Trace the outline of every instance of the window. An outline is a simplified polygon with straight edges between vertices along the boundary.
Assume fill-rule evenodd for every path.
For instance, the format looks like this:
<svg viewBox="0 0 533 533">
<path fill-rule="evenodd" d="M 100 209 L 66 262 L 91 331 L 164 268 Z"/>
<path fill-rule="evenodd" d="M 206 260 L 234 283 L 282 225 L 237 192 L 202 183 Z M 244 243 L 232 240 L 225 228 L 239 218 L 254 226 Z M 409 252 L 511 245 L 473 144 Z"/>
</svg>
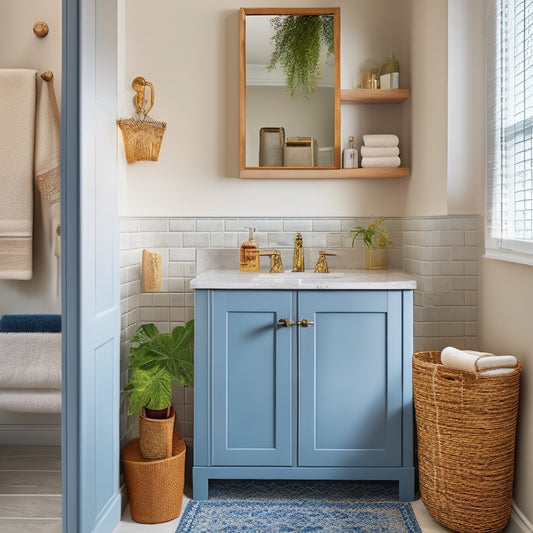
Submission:
<svg viewBox="0 0 533 533">
<path fill-rule="evenodd" d="M 487 255 L 533 264 L 533 39 L 533 0 L 491 0 L 488 16 L 488 95 L 487 200 L 487 228 L 486 241 Z"/>
</svg>

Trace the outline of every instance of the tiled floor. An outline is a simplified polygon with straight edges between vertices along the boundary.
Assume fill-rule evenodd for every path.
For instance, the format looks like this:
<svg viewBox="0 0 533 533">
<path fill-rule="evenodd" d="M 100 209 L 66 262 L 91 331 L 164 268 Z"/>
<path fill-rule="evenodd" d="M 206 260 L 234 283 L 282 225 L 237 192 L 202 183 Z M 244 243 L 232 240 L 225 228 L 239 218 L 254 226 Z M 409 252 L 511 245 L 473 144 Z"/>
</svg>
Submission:
<svg viewBox="0 0 533 533">
<path fill-rule="evenodd" d="M 0 446 L 0 532 L 5 533 L 61 533 L 61 461 L 60 448 L 56 446 Z"/>
<path fill-rule="evenodd" d="M 60 448 L 51 446 L 0 446 L 0 532 L 5 533 L 61 533 L 61 465 Z M 165 523 L 152 525 L 140 524 L 132 521 L 128 507 L 114 533 L 175 533 L 180 518 Z M 420 500 L 411 503 L 423 533 L 441 533 L 450 531 L 433 520 Z M 182 510 L 184 510 L 192 494 L 191 489 L 186 487 L 183 501 Z"/>
</svg>

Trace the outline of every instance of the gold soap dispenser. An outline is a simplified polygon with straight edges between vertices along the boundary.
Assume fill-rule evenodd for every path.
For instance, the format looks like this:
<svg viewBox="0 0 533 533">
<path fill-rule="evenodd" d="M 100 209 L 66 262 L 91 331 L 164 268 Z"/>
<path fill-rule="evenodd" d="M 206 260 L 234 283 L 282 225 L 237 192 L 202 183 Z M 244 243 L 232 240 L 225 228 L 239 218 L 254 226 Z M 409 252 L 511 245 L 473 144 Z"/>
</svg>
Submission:
<svg viewBox="0 0 533 533">
<path fill-rule="evenodd" d="M 253 237 L 254 227 L 248 227 L 249 233 L 249 238 L 242 243 L 240 250 L 240 261 L 239 265 L 240 271 L 260 271 L 260 263 L 259 248 Z"/>
</svg>

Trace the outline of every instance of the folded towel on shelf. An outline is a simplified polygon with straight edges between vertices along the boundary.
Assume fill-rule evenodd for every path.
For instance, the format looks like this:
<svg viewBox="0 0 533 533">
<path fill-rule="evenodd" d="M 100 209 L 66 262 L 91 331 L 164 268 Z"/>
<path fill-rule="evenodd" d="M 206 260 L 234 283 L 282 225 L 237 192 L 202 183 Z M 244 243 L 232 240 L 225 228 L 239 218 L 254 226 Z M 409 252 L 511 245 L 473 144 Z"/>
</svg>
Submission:
<svg viewBox="0 0 533 533">
<path fill-rule="evenodd" d="M 13 389 L 9 390 L 0 390 L 0 411 L 24 413 L 61 413 L 61 402 L 62 404 L 61 390 L 44 390 L 34 389 L 30 390 L 22 389 Z"/>
<path fill-rule="evenodd" d="M 61 333 L 61 314 L 5 314 L 0 319 L 0 332 L 29 332 L 52 333 Z"/>
<path fill-rule="evenodd" d="M 15 279 L 26 280 L 32 278 L 33 201 L 33 182 L 36 94 L 36 71 L 27 69 L 0 69 L 0 156 L 0 279 Z"/>
<path fill-rule="evenodd" d="M 61 389 L 61 333 L 0 333 L 0 389 Z"/>
<path fill-rule="evenodd" d="M 399 145 L 399 139 L 397 135 L 393 134 L 367 134 L 363 136 L 363 144 L 368 147 L 395 147 Z"/>
<path fill-rule="evenodd" d="M 441 361 L 443 365 L 454 369 L 472 372 L 476 372 L 485 375 L 494 375 L 510 373 L 517 367 L 517 361 L 516 357 L 509 355 L 495 355 L 491 353 L 468 350 L 462 350 L 452 347 L 446 347 L 441 352 Z"/>
<path fill-rule="evenodd" d="M 361 157 L 390 157 L 399 156 L 399 147 L 395 146 L 396 147 L 381 147 L 365 146 L 361 146 L 360 153 L 361 151 Z"/>
<path fill-rule="evenodd" d="M 400 157 L 363 157 L 361 161 L 361 166 L 364 168 L 390 167 L 399 167 L 401 163 Z"/>
</svg>

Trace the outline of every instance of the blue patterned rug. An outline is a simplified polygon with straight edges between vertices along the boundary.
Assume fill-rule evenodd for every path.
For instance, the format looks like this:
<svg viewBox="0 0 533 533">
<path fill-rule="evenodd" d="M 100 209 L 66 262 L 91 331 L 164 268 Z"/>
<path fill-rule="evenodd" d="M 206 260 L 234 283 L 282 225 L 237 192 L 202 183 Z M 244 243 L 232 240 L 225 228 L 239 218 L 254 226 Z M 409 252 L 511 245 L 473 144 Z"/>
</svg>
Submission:
<svg viewBox="0 0 533 533">
<path fill-rule="evenodd" d="M 421 533 L 410 503 L 398 502 L 398 486 L 396 482 L 308 481 L 291 482 L 283 481 L 224 481 L 210 482 L 209 500 L 191 500 L 185 510 L 176 533 L 246 532 L 251 533 L 342 533 Z"/>
</svg>

